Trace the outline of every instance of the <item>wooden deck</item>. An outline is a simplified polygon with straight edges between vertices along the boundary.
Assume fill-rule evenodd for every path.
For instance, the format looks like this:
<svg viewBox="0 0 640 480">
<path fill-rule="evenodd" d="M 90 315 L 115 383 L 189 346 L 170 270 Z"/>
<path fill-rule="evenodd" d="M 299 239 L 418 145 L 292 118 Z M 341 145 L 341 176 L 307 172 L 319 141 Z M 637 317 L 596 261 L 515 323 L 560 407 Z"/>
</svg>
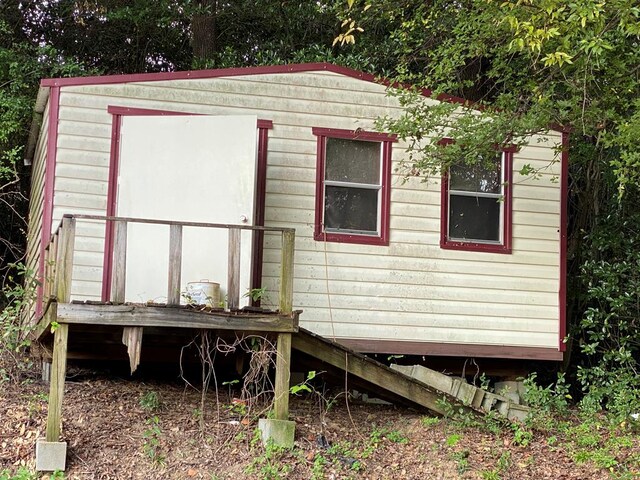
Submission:
<svg viewBox="0 0 640 480">
<path fill-rule="evenodd" d="M 254 332 L 277 337 L 277 348 L 274 408 L 275 419 L 288 420 L 288 409 L 291 343 L 291 335 L 297 331 L 300 312 L 292 309 L 293 284 L 294 229 L 257 227 L 242 225 L 212 224 L 84 215 L 66 215 L 45 250 L 45 275 L 43 283 L 44 310 L 33 333 L 34 340 L 42 342 L 53 335 L 51 358 L 51 377 L 46 438 L 47 442 L 58 442 L 60 437 L 62 406 L 70 330 L 87 331 L 103 328 L 118 331 L 127 350 L 132 373 L 137 369 L 140 360 L 145 329 L 227 331 L 245 333 Z M 182 234 L 185 226 L 228 230 L 227 301 L 225 310 L 181 305 Z M 128 226 L 133 223 L 169 225 L 169 235 L 167 304 L 134 304 L 125 302 L 127 243 Z M 282 252 L 279 285 L 278 309 L 274 312 L 246 311 L 239 309 L 240 297 L 240 230 L 249 230 L 279 232 L 282 237 Z M 82 220 L 101 221 L 113 224 L 115 232 L 113 246 L 105 245 L 112 256 L 113 270 L 109 301 L 84 303 L 71 302 L 71 285 L 75 235 L 77 222 Z"/>
</svg>

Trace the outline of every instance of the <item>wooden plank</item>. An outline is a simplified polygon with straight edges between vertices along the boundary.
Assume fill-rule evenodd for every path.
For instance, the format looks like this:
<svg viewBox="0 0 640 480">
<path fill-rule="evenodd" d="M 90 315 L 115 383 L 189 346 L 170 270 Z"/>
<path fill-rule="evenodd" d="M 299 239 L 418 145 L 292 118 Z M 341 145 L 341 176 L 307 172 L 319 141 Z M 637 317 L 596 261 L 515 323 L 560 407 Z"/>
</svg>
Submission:
<svg viewBox="0 0 640 480">
<path fill-rule="evenodd" d="M 122 343 L 127 346 L 127 350 L 130 362 L 130 369 L 132 375 L 135 372 L 140 362 L 141 350 L 141 345 L 143 333 L 143 327 L 123 327 Z"/>
<path fill-rule="evenodd" d="M 40 341 L 48 331 L 53 321 L 57 321 L 57 309 L 58 303 L 53 299 L 49 299 L 45 307 L 43 315 L 39 322 L 36 326 L 33 331 L 30 335 L 34 341 Z"/>
<path fill-rule="evenodd" d="M 281 264 L 279 302 L 279 306 L 281 314 L 288 314 L 292 311 L 293 305 L 293 288 L 294 266 L 294 257 L 295 231 L 291 230 L 282 233 Z"/>
<path fill-rule="evenodd" d="M 277 343 L 276 370 L 274 389 L 274 414 L 276 419 L 281 420 L 288 420 L 289 410 L 289 393 L 292 334 L 288 333 L 282 333 L 278 335 Z"/>
<path fill-rule="evenodd" d="M 183 227 L 180 225 L 172 225 L 170 227 L 169 261 L 167 303 L 170 305 L 180 305 L 182 257 L 182 233 Z"/>
<path fill-rule="evenodd" d="M 69 215 L 76 219 L 109 221 L 118 222 L 137 223 L 161 225 L 178 225 L 192 227 L 214 228 L 227 229 L 251 230 L 258 231 L 276 232 L 293 231 L 291 228 L 272 227 L 232 224 L 225 224 L 198 222 L 180 221 L 172 221 L 148 219 L 133 217 L 120 217 L 84 214 Z"/>
<path fill-rule="evenodd" d="M 421 382 L 399 372 L 394 371 L 387 366 L 373 360 L 305 330 L 301 329 L 293 338 L 293 348 L 330 364 L 375 385 L 380 388 L 398 395 L 441 415 L 446 414 L 439 401 L 444 397 L 450 401 L 457 403 L 455 398 L 430 388 Z"/>
<path fill-rule="evenodd" d="M 240 269 L 241 247 L 241 239 L 240 230 L 237 228 L 229 228 L 228 262 L 227 304 L 230 310 L 237 309 L 239 305 Z"/>
<path fill-rule="evenodd" d="M 122 326 L 194 328 L 274 332 L 296 332 L 300 311 L 296 311 L 289 315 L 244 314 L 240 315 L 224 312 L 207 313 L 183 308 L 150 306 L 118 305 L 64 304 L 58 304 L 58 321 L 73 324 L 117 325 Z"/>
<path fill-rule="evenodd" d="M 62 405 L 64 393 L 67 353 L 68 334 L 69 326 L 65 324 L 60 324 L 55 331 L 51 372 L 51 379 L 48 406 L 46 433 L 46 440 L 49 442 L 57 442 L 60 437 L 62 414 Z"/>
<path fill-rule="evenodd" d="M 60 231 L 60 238 L 57 247 L 56 263 L 54 285 L 54 292 L 59 302 L 68 302 L 70 298 L 72 277 L 73 261 L 76 225 L 76 218 L 64 217 Z"/>
<path fill-rule="evenodd" d="M 125 300 L 126 276 L 126 257 L 127 235 L 127 222 L 119 220 L 114 222 L 114 235 L 113 258 L 113 267 L 111 295 L 111 301 L 117 303 L 123 303 Z"/>
</svg>

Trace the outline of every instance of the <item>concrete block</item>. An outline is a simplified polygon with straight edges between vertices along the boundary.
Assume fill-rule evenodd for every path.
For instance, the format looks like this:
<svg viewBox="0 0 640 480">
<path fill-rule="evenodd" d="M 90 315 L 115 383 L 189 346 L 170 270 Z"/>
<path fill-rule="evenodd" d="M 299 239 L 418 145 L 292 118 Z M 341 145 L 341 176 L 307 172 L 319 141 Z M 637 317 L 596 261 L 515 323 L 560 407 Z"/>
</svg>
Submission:
<svg viewBox="0 0 640 480">
<path fill-rule="evenodd" d="M 36 445 L 36 471 L 64 471 L 66 467 L 67 442 L 48 442 L 42 438 L 37 440 Z"/>
<path fill-rule="evenodd" d="M 293 421 L 272 419 L 259 419 L 258 427 L 261 432 L 261 436 L 263 444 L 267 444 L 268 440 L 271 439 L 275 445 L 281 446 L 287 448 L 293 448 L 294 444 L 295 428 L 295 422 Z"/>
<path fill-rule="evenodd" d="M 503 381 L 501 382 L 496 382 L 494 388 L 495 392 L 500 395 L 504 396 L 513 402 L 519 404 L 521 403 L 521 393 L 523 390 L 523 382 L 511 381 Z"/>
</svg>

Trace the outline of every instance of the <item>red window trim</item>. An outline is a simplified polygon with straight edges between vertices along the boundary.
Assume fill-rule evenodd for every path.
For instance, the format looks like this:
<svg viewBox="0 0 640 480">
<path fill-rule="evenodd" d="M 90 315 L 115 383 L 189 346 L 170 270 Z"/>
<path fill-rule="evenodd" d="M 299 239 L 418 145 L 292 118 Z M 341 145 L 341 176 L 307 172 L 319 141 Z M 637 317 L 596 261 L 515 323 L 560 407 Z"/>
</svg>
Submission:
<svg viewBox="0 0 640 480">
<path fill-rule="evenodd" d="M 351 130 L 313 127 L 312 132 L 317 138 L 316 173 L 316 188 L 315 211 L 314 240 L 319 241 L 372 245 L 389 245 L 390 192 L 392 142 L 396 142 L 397 136 L 390 134 L 360 130 Z M 380 235 L 371 235 L 325 232 L 323 226 L 325 160 L 325 138 L 340 138 L 378 142 L 382 143 L 382 166 Z"/>
<path fill-rule="evenodd" d="M 120 145 L 120 132 L 123 116 L 152 116 L 207 115 L 198 113 L 108 105 L 107 110 L 112 116 L 112 126 L 106 216 L 115 216 L 116 208 L 117 180 L 118 176 Z M 257 119 L 258 136 L 257 155 L 258 168 L 256 209 L 254 215 L 256 226 L 264 226 L 264 211 L 265 203 L 268 130 L 273 128 L 272 120 Z M 112 269 L 112 257 L 114 237 L 113 223 L 107 222 L 105 228 L 105 244 L 103 262 L 102 301 L 109 301 L 111 293 Z M 256 254 L 252 268 L 252 277 L 251 281 L 253 288 L 257 288 L 261 285 L 262 269 L 262 252 L 263 232 L 259 232 L 259 235 L 255 235 L 253 241 L 254 254 Z"/>
<path fill-rule="evenodd" d="M 448 171 L 443 172 L 441 180 L 441 191 L 440 246 L 443 249 L 508 254 L 512 254 L 512 190 L 513 168 L 513 152 L 517 149 L 513 148 L 505 148 L 501 150 L 504 155 L 504 162 L 505 168 L 504 177 L 505 181 L 503 205 L 503 222 L 502 243 L 498 244 L 477 242 L 455 241 L 449 240 L 448 235 L 449 209 L 449 198 Z M 454 142 L 450 139 L 443 139 L 440 143 L 444 145 Z"/>
</svg>

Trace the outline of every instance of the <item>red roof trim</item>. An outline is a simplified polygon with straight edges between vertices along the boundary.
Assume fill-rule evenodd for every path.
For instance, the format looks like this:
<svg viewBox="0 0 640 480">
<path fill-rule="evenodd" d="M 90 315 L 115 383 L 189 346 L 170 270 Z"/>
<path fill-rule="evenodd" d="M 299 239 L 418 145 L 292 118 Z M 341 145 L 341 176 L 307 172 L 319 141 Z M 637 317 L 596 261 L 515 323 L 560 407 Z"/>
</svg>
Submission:
<svg viewBox="0 0 640 480">
<path fill-rule="evenodd" d="M 214 78 L 250 75 L 293 73 L 315 71 L 327 71 L 340 74 L 367 81 L 379 83 L 374 75 L 354 70 L 349 68 L 327 63 L 306 63 L 300 64 L 248 67 L 199 70 L 170 72 L 127 74 L 80 77 L 43 79 L 40 85 L 44 87 L 74 86 L 85 85 L 98 85 L 122 83 L 158 81 Z"/>
<path fill-rule="evenodd" d="M 560 277 L 559 292 L 559 348 L 561 352 L 566 352 L 566 346 L 565 339 L 567 335 L 567 262 L 568 196 L 569 156 L 569 140 L 570 130 L 566 129 L 562 134 L 561 171 L 561 194 L 560 225 L 560 269 L 559 273 Z"/>
<path fill-rule="evenodd" d="M 311 63 L 265 66 L 170 72 L 110 75 L 64 78 L 50 78 L 41 80 L 41 87 L 53 87 L 91 85 L 101 85 L 123 83 L 197 79 L 203 79 L 249 75 L 297 73 L 316 71 L 326 71 L 343 75 L 365 81 L 398 88 L 411 88 L 409 84 L 394 83 L 371 74 L 345 67 L 324 62 Z M 475 108 L 482 108 L 472 102 L 452 95 L 440 94 L 436 99 L 466 105 Z M 421 92 L 423 96 L 432 97 L 431 89 L 423 88 Z"/>
</svg>

